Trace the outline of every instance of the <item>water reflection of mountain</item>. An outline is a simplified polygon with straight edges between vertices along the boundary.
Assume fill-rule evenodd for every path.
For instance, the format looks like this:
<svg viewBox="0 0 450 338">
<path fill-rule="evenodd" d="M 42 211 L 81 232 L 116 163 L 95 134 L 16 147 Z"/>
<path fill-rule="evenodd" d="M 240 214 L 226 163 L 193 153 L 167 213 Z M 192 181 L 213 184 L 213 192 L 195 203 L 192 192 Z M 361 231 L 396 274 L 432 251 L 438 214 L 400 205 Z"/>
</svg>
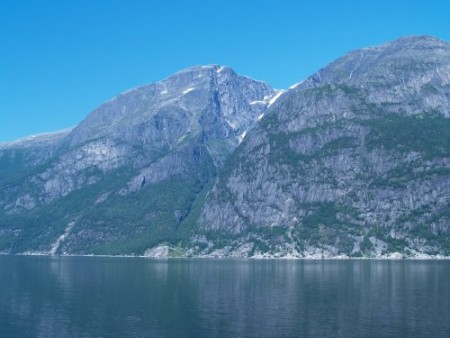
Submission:
<svg viewBox="0 0 450 338">
<path fill-rule="evenodd" d="M 450 331 L 450 296 L 448 286 L 450 278 L 450 266 L 449 262 L 391 261 L 270 261 L 236 260 L 155 260 L 129 258 L 73 257 L 58 258 L 1 256 L 0 261 L 0 324 L 2 337 L 249 337 L 302 336 L 306 337 L 407 336 L 411 337 L 438 336 Z"/>
</svg>

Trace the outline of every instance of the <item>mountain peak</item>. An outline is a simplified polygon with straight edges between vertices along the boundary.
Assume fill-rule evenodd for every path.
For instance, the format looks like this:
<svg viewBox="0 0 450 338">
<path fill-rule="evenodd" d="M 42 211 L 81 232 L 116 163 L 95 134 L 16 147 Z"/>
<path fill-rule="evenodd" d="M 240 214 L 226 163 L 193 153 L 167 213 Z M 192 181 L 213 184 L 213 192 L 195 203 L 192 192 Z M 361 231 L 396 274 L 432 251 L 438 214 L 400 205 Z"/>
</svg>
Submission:
<svg viewBox="0 0 450 338">
<path fill-rule="evenodd" d="M 294 91 L 299 91 L 309 88 L 334 83 L 334 84 L 343 83 L 353 86 L 359 86 L 363 81 L 369 83 L 373 84 L 378 81 L 394 84 L 400 79 L 406 77 L 412 78 L 417 77 L 430 76 L 433 72 L 437 76 L 445 76 L 436 70 L 450 66 L 450 44 L 433 36 L 423 35 L 418 36 L 406 36 L 382 45 L 359 49 L 350 52 L 320 70 L 309 78 L 301 85 L 295 87 Z"/>
<path fill-rule="evenodd" d="M 174 74 L 175 75 L 184 73 L 197 72 L 208 72 L 215 71 L 218 73 L 220 73 L 225 70 L 232 71 L 234 72 L 231 67 L 215 64 L 210 64 L 208 65 L 197 65 L 186 68 L 181 70 Z"/>
<path fill-rule="evenodd" d="M 426 44 L 435 44 L 440 45 L 444 44 L 448 45 L 449 44 L 445 41 L 433 36 L 429 35 L 409 35 L 411 36 L 407 36 L 401 37 L 387 44 L 396 45 L 402 45 L 414 43 L 415 44 L 425 43 Z"/>
<path fill-rule="evenodd" d="M 179 138 L 189 133 L 204 132 L 203 128 L 210 128 L 215 125 L 213 134 L 218 133 L 225 137 L 236 137 L 236 133 L 242 134 L 262 113 L 268 107 L 271 98 L 278 93 L 267 83 L 255 80 L 248 77 L 239 75 L 230 67 L 212 64 L 214 65 L 198 65 L 184 69 L 158 82 L 135 88 L 127 91 L 106 102 L 93 112 L 78 126 L 74 129 L 68 139 L 72 145 L 111 135 L 132 144 L 139 144 L 143 142 L 155 142 L 154 138 L 159 132 L 161 138 L 158 142 L 172 146 L 177 143 Z M 166 131 L 149 133 L 146 129 L 158 128 L 167 122 Z M 176 123 L 183 127 L 178 130 L 172 125 Z"/>
</svg>

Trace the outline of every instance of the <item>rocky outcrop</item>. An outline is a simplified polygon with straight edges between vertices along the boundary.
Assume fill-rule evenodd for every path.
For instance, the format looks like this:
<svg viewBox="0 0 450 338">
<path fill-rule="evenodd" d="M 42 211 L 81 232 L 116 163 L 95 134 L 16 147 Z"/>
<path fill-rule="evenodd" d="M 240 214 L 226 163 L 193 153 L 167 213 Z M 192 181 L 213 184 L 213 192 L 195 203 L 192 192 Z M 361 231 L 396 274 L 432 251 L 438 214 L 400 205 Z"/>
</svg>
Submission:
<svg viewBox="0 0 450 338">
<path fill-rule="evenodd" d="M 323 69 L 285 94 L 267 111 L 266 115 L 235 152 L 217 180 L 209 195 L 200 219 L 201 228 L 206 232 L 223 232 L 230 237 L 229 246 L 243 245 L 232 238 L 249 234 L 258 235 L 254 241 L 269 252 L 288 251 L 285 247 L 290 244 L 300 256 L 308 256 L 312 249 L 329 253 L 325 255 L 379 255 L 395 251 L 407 254 L 414 251 L 432 254 L 448 254 L 450 217 L 448 213 L 450 190 L 450 99 L 450 45 L 432 37 L 409 37 L 381 46 L 352 52 Z M 365 247 L 359 244 L 364 239 Z"/>
</svg>

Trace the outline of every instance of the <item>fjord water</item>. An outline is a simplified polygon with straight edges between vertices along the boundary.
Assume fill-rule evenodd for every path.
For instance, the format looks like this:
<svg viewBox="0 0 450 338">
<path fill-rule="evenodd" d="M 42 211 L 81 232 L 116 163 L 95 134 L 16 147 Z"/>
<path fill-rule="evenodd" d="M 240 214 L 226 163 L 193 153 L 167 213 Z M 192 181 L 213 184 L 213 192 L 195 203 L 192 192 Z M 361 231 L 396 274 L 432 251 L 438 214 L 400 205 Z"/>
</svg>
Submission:
<svg viewBox="0 0 450 338">
<path fill-rule="evenodd" d="M 450 261 L 377 261 L 359 260 L 337 261 L 219 260 L 198 259 L 170 260 L 152 260 L 140 258 L 0 256 L 0 337 L 448 337 L 450 333 Z"/>
</svg>

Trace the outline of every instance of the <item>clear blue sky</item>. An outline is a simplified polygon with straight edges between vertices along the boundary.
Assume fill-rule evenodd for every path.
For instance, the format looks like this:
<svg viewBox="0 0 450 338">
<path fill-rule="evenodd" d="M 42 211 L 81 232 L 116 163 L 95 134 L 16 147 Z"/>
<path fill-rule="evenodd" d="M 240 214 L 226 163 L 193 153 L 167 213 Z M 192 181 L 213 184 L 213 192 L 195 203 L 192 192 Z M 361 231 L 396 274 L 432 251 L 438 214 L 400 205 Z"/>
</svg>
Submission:
<svg viewBox="0 0 450 338">
<path fill-rule="evenodd" d="M 8 141 L 31 134 L 62 129 L 77 124 L 92 110 L 104 101 L 129 88 L 160 80 L 181 69 L 194 65 L 215 63 L 233 67 L 238 73 L 269 82 L 277 88 L 285 88 L 303 79 L 343 54 L 353 49 L 379 44 L 407 35 L 429 34 L 450 41 L 450 4 L 445 1 L 361 0 L 296 0 L 199 0 L 186 1 L 118 0 L 39 0 L 0 0 L 0 141 Z"/>
</svg>

